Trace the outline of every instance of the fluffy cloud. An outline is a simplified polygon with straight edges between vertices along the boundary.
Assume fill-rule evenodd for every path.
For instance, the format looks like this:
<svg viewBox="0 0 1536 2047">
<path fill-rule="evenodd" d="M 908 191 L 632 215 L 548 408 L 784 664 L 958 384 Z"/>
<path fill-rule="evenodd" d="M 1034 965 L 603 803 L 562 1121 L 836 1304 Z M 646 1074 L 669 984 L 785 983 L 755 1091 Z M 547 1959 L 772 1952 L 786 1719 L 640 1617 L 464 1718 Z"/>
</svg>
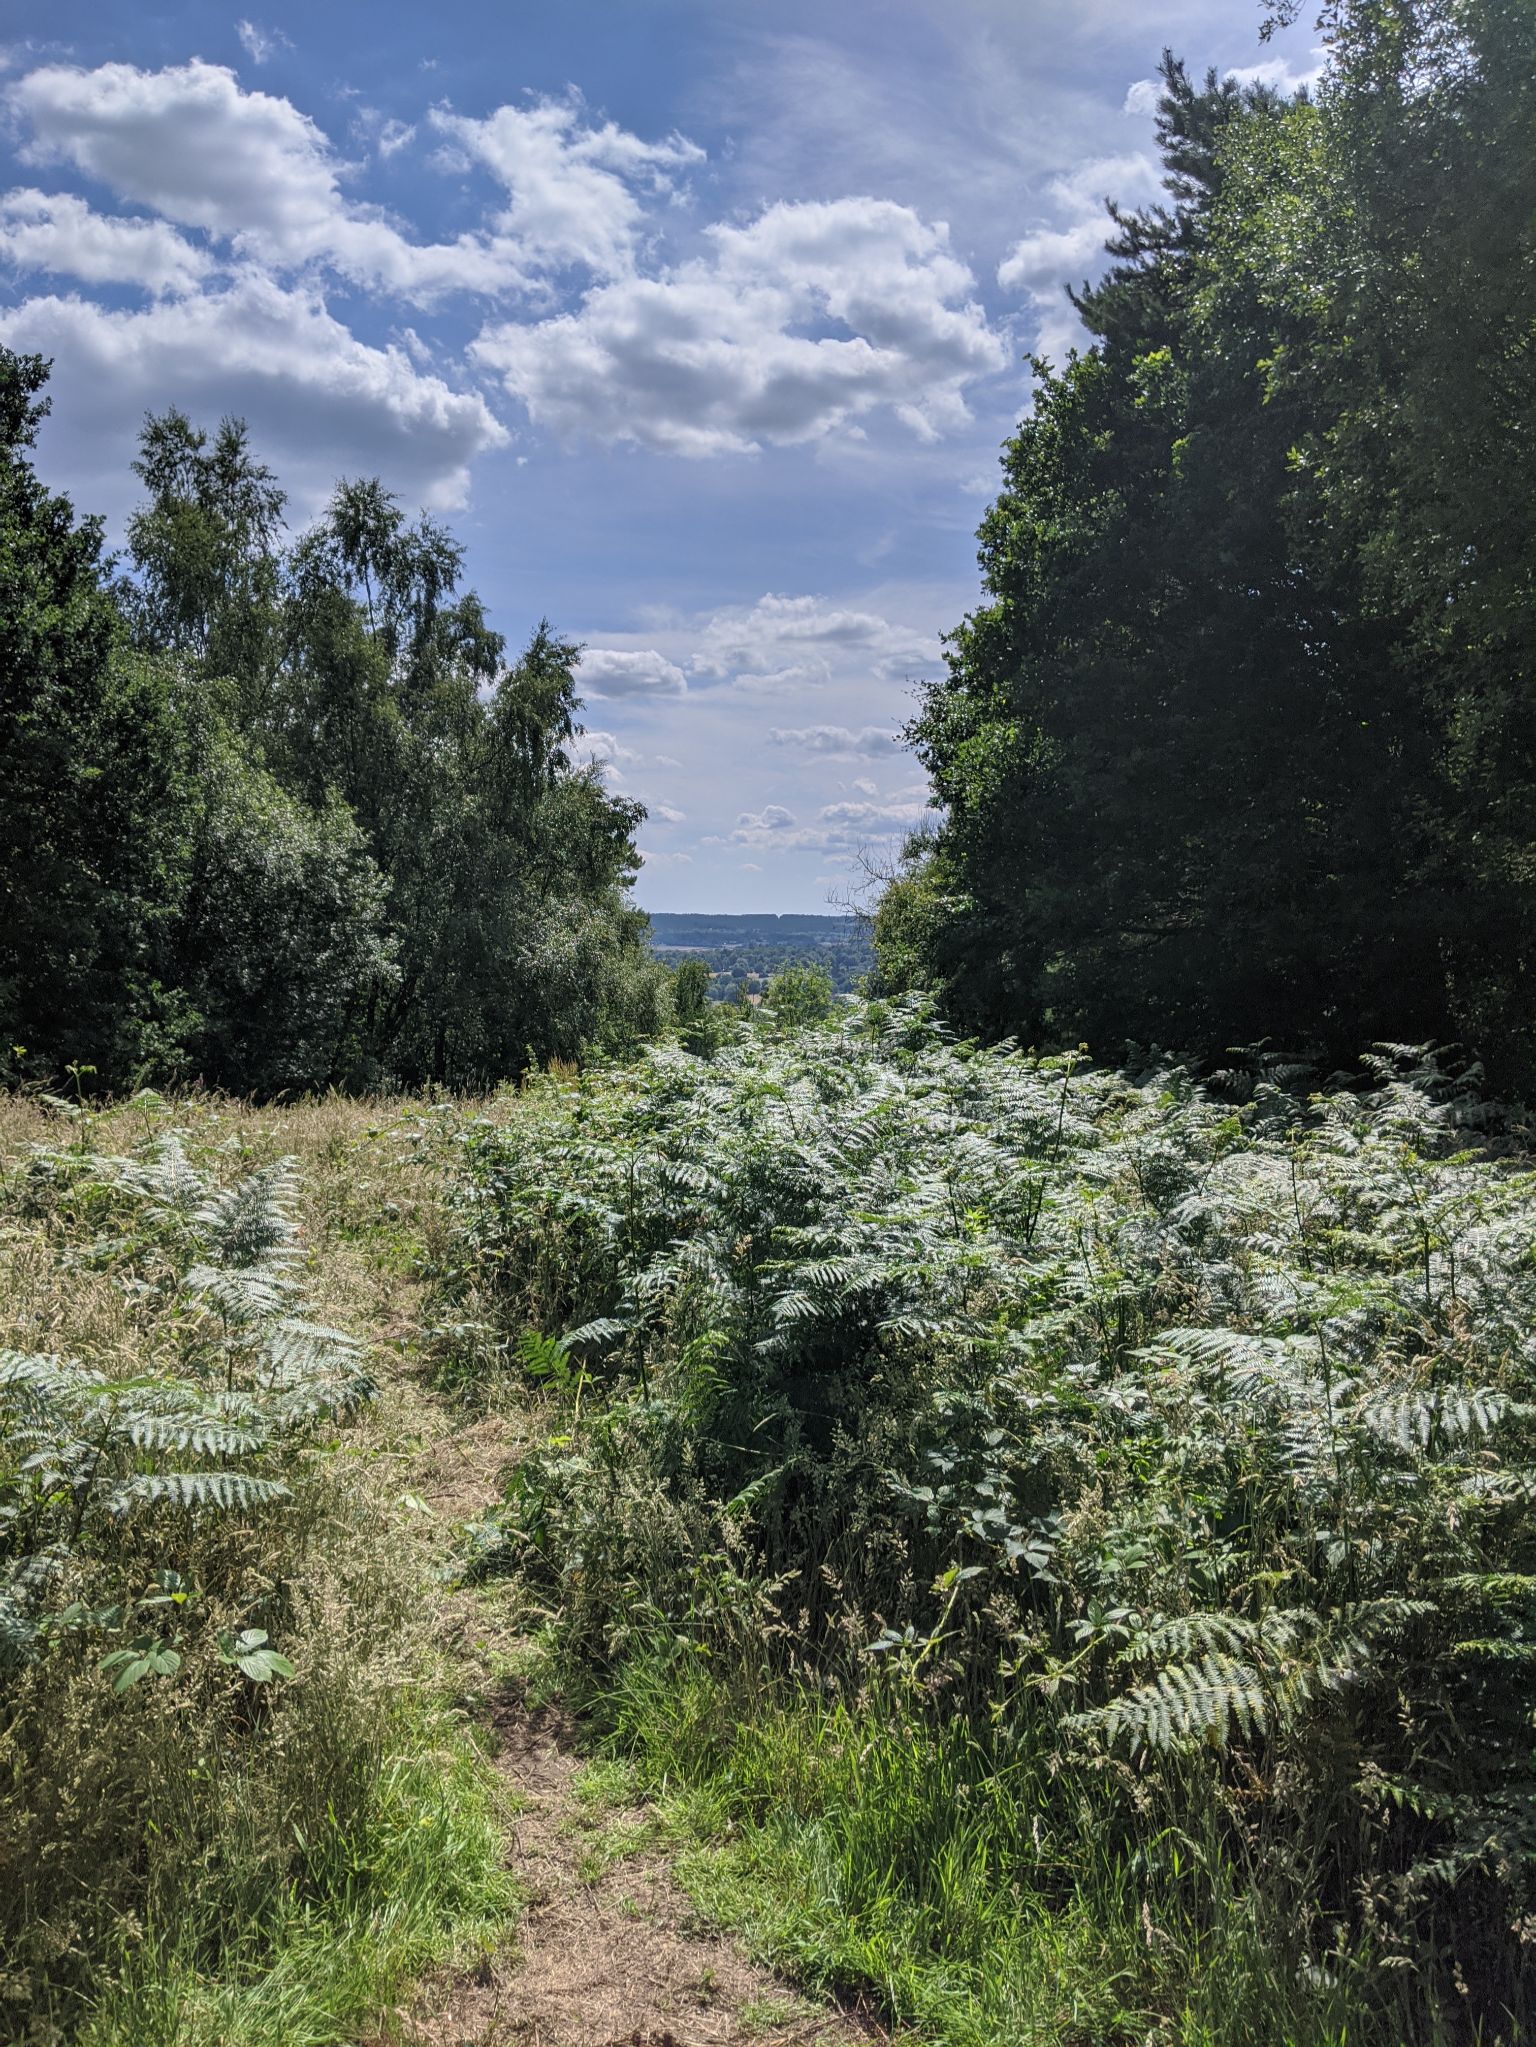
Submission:
<svg viewBox="0 0 1536 2047">
<path fill-rule="evenodd" d="M 153 218 L 95 211 L 82 197 L 22 187 L 0 198 L 0 254 L 18 269 L 74 278 L 82 285 L 137 284 L 163 303 L 128 311 L 73 297 L 35 297 L 2 316 L 7 341 L 57 356 L 60 417 L 49 433 L 57 459 L 98 505 L 114 495 L 138 414 L 174 401 L 204 416 L 244 412 L 301 504 L 343 469 L 380 470 L 396 490 L 440 505 L 462 501 L 472 457 L 508 438 L 481 395 L 451 387 L 408 329 L 405 348 L 361 342 L 326 306 L 321 279 L 335 276 L 414 304 L 466 290 L 497 296 L 541 287 L 534 272 L 557 260 L 616 266 L 641 217 L 632 187 L 654 192 L 699 152 L 677 138 L 652 146 L 609 124 L 593 127 L 573 102 L 504 111 L 479 124 L 439 113 L 436 123 L 489 164 L 509 190 L 506 209 L 479 230 L 440 244 L 415 243 L 381 209 L 353 201 L 343 186 L 353 173 L 315 122 L 282 96 L 244 89 L 229 68 L 196 60 L 151 71 L 127 63 L 39 65 L 9 83 L 2 97 L 29 165 L 64 164 Z M 659 656 L 649 664 L 626 656 L 609 663 L 601 687 L 609 694 L 681 692 L 683 676 Z M 381 155 L 405 146 L 410 127 L 363 109 L 363 133 Z M 273 40 L 247 22 L 242 37 L 257 62 L 271 54 Z"/>
<path fill-rule="evenodd" d="M 366 346 L 334 319 L 314 293 L 283 289 L 260 274 L 243 274 L 226 289 L 154 304 L 142 310 L 111 310 L 77 297 L 37 296 L 0 315 L 0 342 L 56 358 L 52 459 L 68 479 L 126 475 L 130 447 L 143 412 L 174 400 L 198 418 L 244 414 L 258 427 L 262 454 L 271 459 L 302 510 L 315 502 L 340 472 L 380 471 L 401 494 L 445 506 L 463 501 L 471 459 L 508 438 L 481 398 L 416 370 L 402 349 Z"/>
<path fill-rule="evenodd" d="M 823 825 L 844 829 L 852 828 L 864 834 L 878 830 L 909 829 L 921 820 L 928 806 L 924 794 L 892 798 L 884 801 L 839 802 L 824 807 L 818 814 Z"/>
<path fill-rule="evenodd" d="M 1164 88 L 1164 82 L 1155 76 L 1134 81 L 1127 91 L 1123 106 L 1123 113 L 1134 116 L 1155 116 Z"/>
<path fill-rule="evenodd" d="M 593 127 L 576 99 L 503 107 L 480 121 L 437 108 L 430 118 L 463 163 L 478 162 L 506 188 L 506 203 L 483 230 L 440 244 L 413 243 L 381 208 L 349 200 L 342 183 L 351 172 L 314 121 L 283 97 L 244 89 L 229 68 L 196 60 L 154 71 L 112 62 L 89 70 L 63 63 L 41 66 L 17 81 L 4 96 L 11 112 L 30 132 L 22 154 L 30 163 L 68 163 L 172 223 L 232 241 L 238 254 L 278 269 L 324 263 L 352 282 L 425 303 L 456 290 L 495 296 L 538 289 L 547 270 L 577 263 L 602 278 L 626 274 L 646 220 L 640 195 L 666 193 L 674 171 L 703 158 L 699 148 L 677 135 L 651 144 L 609 122 Z M 405 146 L 416 132 L 411 125 L 364 107 L 357 116 L 364 138 L 386 158 Z"/>
<path fill-rule="evenodd" d="M 434 109 L 431 122 L 470 160 L 486 167 L 507 189 L 508 203 L 497 226 L 535 259 L 549 265 L 579 264 L 603 278 L 628 274 L 645 218 L 636 184 L 654 194 L 670 191 L 674 172 L 705 159 L 703 150 L 677 134 L 653 145 L 609 122 L 598 128 L 585 126 L 579 101 L 543 101 L 528 107 L 503 106 L 484 120 L 465 118 L 445 109 Z"/>
<path fill-rule="evenodd" d="M 522 253 L 502 235 L 465 235 L 448 244 L 411 243 L 378 208 L 351 203 L 340 189 L 344 167 L 315 123 L 283 97 L 243 90 L 228 68 L 197 60 L 152 72 L 117 62 L 88 70 L 68 65 L 43 66 L 18 80 L 5 95 L 9 109 L 31 129 L 21 156 L 30 163 L 65 162 L 171 222 L 231 241 L 237 254 L 281 270 L 323 262 L 350 280 L 424 303 L 450 290 L 503 292 L 528 282 Z"/>
<path fill-rule="evenodd" d="M 588 291 L 578 310 L 533 323 L 489 325 L 472 349 L 540 426 L 606 443 L 628 441 L 665 452 L 703 457 L 804 441 L 886 406 L 925 439 L 967 421 L 966 384 L 1005 367 L 1005 350 L 971 293 L 972 274 L 949 250 L 947 228 L 893 202 L 859 198 L 772 205 L 746 226 L 717 225 L 707 230 L 708 251 L 654 277 L 619 276 Z"/>
<path fill-rule="evenodd" d="M 643 756 L 623 743 L 614 733 L 589 729 L 582 732 L 575 750 L 578 759 L 596 766 L 609 780 L 622 780 L 622 769 L 638 765 Z"/>
<path fill-rule="evenodd" d="M 794 814 L 781 805 L 769 804 L 759 813 L 743 812 L 738 815 L 737 828 L 729 835 L 733 844 L 758 845 L 776 839 L 788 842 L 788 835 L 795 833 L 796 821 Z"/>
<path fill-rule="evenodd" d="M 937 650 L 933 639 L 896 625 L 875 613 L 829 606 L 820 597 L 767 594 L 747 609 L 724 608 L 706 617 L 697 636 L 690 667 L 697 676 L 733 680 L 738 688 L 762 690 L 828 682 L 837 672 L 860 671 L 883 680 L 897 680 L 933 658 Z"/>
<path fill-rule="evenodd" d="M 589 647 L 583 651 L 578 670 L 578 685 L 585 695 L 604 698 L 679 696 L 686 692 L 687 682 L 683 671 L 655 649 L 625 650 Z"/>
<path fill-rule="evenodd" d="M 804 754 L 838 758 L 880 757 L 891 753 L 899 743 L 896 735 L 884 728 L 870 725 L 855 729 L 837 725 L 816 725 L 802 728 L 771 728 L 768 737 L 772 744 Z M 854 786 L 867 789 L 870 785 L 860 782 Z"/>
<path fill-rule="evenodd" d="M 1094 158 L 1051 180 L 1048 190 L 1057 219 L 1037 227 L 1011 245 L 998 268 L 998 282 L 1003 288 L 1020 292 L 1028 300 L 1036 322 L 1035 349 L 1057 363 L 1086 337 L 1064 292 L 1103 266 L 1105 241 L 1111 229 L 1104 206 L 1108 197 L 1125 206 L 1143 205 L 1157 196 L 1162 181 L 1159 167 L 1149 154 L 1139 152 Z"/>
<path fill-rule="evenodd" d="M 153 294 L 182 293 L 195 289 L 213 267 L 212 258 L 164 221 L 100 215 L 79 198 L 22 188 L 0 196 L 0 253 L 20 270 L 69 276 L 86 283 L 138 283 Z"/>
<path fill-rule="evenodd" d="M 929 809 L 925 787 L 898 790 L 883 800 L 841 801 L 822 806 L 813 824 L 800 824 L 794 814 L 782 806 L 768 805 L 759 813 L 741 812 L 728 844 L 781 853 L 810 851 L 822 854 L 853 854 L 877 839 L 902 838 L 923 820 Z"/>
<path fill-rule="evenodd" d="M 153 207 L 168 219 L 223 235 L 258 237 L 275 247 L 311 252 L 342 205 L 329 145 L 318 127 L 284 98 L 242 90 L 232 70 L 195 60 L 154 72 L 115 62 L 90 70 L 71 65 L 41 66 L 18 81 L 6 95 L 10 107 L 29 124 L 33 137 L 21 153 L 30 162 L 66 161 L 136 203 Z"/>
</svg>

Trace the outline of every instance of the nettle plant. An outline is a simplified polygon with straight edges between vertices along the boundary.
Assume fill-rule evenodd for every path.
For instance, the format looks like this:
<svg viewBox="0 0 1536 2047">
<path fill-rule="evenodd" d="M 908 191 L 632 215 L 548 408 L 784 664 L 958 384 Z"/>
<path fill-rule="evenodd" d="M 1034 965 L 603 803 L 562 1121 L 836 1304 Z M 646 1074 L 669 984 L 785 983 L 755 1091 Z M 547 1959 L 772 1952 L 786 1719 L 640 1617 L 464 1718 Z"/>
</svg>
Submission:
<svg viewBox="0 0 1536 2047">
<path fill-rule="evenodd" d="M 190 1160 L 178 1134 L 165 1134 L 131 1157 L 92 1151 L 88 1120 L 75 1109 L 80 1141 L 66 1150 L 33 1146 L 11 1179 L 9 1202 L 44 1223 L 62 1287 L 73 1273 L 100 1272 L 123 1297 L 133 1338 L 128 1364 L 0 1350 L 0 1684 L 61 1639 L 117 1643 L 100 1656 L 100 1667 L 118 1691 L 177 1672 L 187 1632 L 202 1625 L 202 1588 L 184 1563 L 192 1541 L 220 1519 L 236 1524 L 282 1509 L 291 1496 L 284 1463 L 314 1431 L 372 1396 L 363 1353 L 354 1339 L 309 1317 L 297 1278 L 296 1177 L 292 1161 L 278 1160 L 225 1185 Z M 292 1675 L 292 1667 L 260 1626 L 218 1628 L 218 1655 L 252 1684 Z"/>
<path fill-rule="evenodd" d="M 500 1332 L 508 1367 L 564 1356 L 575 1391 L 560 1436 L 520 1471 L 502 1523 L 505 1547 L 558 1596 L 570 1653 L 609 1664 L 644 1636 L 717 1656 L 731 1629 L 773 1615 L 757 1653 L 851 1686 L 896 1682 L 919 1709 L 966 1714 L 989 1742 L 1022 1742 L 1123 1793 L 1127 1838 L 1147 1827 L 1148 1799 L 1216 1801 L 1231 1851 L 1281 1885 L 1301 1927 L 1404 1955 L 1448 1909 L 1467 1976 L 1483 1965 L 1505 1984 L 1533 1896 L 1536 1670 L 1536 1175 L 1487 1141 L 1476 1096 L 1413 1048 L 1384 1048 L 1363 1085 L 1303 1094 L 1270 1078 L 1203 1088 L 1179 1070 L 1132 1078 L 1061 1058 L 957 1045 L 914 1009 L 870 1006 L 803 1038 L 738 1037 L 706 1064 L 663 1047 L 640 1068 L 532 1091 L 515 1119 L 469 1129 L 459 1211 L 464 1275 Z"/>
</svg>

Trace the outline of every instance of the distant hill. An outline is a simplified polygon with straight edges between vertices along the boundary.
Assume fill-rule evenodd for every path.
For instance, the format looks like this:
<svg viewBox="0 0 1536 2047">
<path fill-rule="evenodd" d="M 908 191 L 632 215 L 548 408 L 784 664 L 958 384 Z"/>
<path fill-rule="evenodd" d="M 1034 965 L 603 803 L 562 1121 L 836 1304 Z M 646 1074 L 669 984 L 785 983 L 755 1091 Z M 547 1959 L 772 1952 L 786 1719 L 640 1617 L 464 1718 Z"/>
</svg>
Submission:
<svg viewBox="0 0 1536 2047">
<path fill-rule="evenodd" d="M 656 913 L 650 915 L 652 949 L 671 964 L 686 956 L 704 958 L 713 973 L 712 991 L 718 999 L 729 999 L 743 980 L 752 991 L 785 966 L 814 963 L 826 968 L 838 993 L 851 993 L 874 964 L 867 927 L 853 916 L 823 915 Z"/>
</svg>

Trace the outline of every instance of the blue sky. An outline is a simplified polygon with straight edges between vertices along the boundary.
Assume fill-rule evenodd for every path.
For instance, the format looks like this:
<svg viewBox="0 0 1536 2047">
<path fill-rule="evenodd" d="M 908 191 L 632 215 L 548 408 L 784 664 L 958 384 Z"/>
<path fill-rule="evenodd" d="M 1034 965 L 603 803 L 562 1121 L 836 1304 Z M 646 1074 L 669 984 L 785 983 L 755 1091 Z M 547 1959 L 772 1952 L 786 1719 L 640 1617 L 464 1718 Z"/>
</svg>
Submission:
<svg viewBox="0 0 1536 2047">
<path fill-rule="evenodd" d="M 144 410 L 175 402 L 204 423 L 241 413 L 303 522 L 338 475 L 379 474 L 409 507 L 437 509 L 467 545 L 470 576 L 513 643 L 543 615 L 584 645 L 587 742 L 613 786 L 649 804 L 639 900 L 651 909 L 816 911 L 848 893 L 923 811 L 922 773 L 893 741 L 946 631 L 977 601 L 974 530 L 995 483 L 998 447 L 1029 404 L 1028 352 L 1060 358 L 1079 336 L 1061 286 L 1096 270 L 1105 195 L 1136 203 L 1156 190 L 1149 77 L 1165 42 L 1191 61 L 1298 82 L 1316 63 L 1304 32 L 1261 47 L 1258 0 L 663 0 L 266 6 L 245 16 L 204 5 L 53 4 L 46 15 L 0 0 L 0 343 L 54 357 L 54 412 L 41 443 L 44 473 L 117 526 L 133 501 L 132 443 Z"/>
</svg>

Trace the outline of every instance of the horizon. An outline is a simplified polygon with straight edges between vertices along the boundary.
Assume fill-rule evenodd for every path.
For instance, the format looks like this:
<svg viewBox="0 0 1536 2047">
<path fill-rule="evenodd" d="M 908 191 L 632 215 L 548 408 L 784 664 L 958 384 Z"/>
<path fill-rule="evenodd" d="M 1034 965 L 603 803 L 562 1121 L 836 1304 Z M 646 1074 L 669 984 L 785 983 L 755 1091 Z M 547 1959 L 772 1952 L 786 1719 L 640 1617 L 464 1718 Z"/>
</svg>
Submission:
<svg viewBox="0 0 1536 2047">
<path fill-rule="evenodd" d="M 648 916 L 678 919 L 692 917 L 716 920 L 736 917 L 759 920 L 771 917 L 792 917 L 799 921 L 814 919 L 829 922 L 858 921 L 859 913 L 852 911 L 777 911 L 768 909 L 749 911 L 706 909 L 669 909 L 646 911 Z"/>
<path fill-rule="evenodd" d="M 998 449 L 1030 406 L 1030 351 L 1060 359 L 1083 338 L 1064 289 L 1101 269 L 1105 199 L 1142 204 L 1158 192 L 1152 75 L 1164 40 L 1190 61 L 1293 87 L 1316 69 L 1304 29 L 1260 43 L 1258 7 L 1183 0 L 1152 25 L 1131 0 L 1099 0 L 1076 15 L 995 0 L 855 0 L 830 23 L 806 0 L 755 7 L 655 0 L 617 15 L 588 1 L 557 11 L 301 9 L 291 2 L 215 17 L 188 0 L 102 12 L 62 0 L 46 38 L 16 38 L 0 55 L 10 158 L 0 205 L 0 342 L 55 359 L 38 467 L 118 536 L 137 492 L 129 466 L 142 412 L 178 403 L 203 427 L 242 414 L 302 523 L 338 476 L 377 473 L 407 507 L 435 508 L 466 546 L 467 571 L 513 655 L 541 616 L 583 647 L 584 747 L 612 789 L 647 804 L 637 904 L 679 914 L 705 890 L 735 913 L 830 914 L 868 856 L 885 865 L 928 805 L 922 767 L 898 742 L 919 682 L 941 672 L 942 639 L 978 601 L 974 529 L 996 486 Z"/>
</svg>

